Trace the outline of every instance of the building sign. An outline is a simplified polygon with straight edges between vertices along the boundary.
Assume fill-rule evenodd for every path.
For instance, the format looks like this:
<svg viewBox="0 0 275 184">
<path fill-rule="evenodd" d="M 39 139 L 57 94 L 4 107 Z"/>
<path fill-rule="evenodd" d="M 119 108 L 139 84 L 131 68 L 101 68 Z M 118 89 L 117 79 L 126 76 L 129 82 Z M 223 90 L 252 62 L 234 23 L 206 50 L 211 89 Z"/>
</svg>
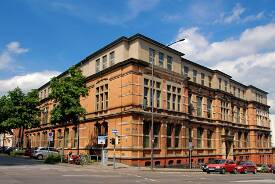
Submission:
<svg viewBox="0 0 275 184">
<path fill-rule="evenodd" d="M 102 144 L 102 145 L 106 144 L 106 140 L 107 136 L 98 136 L 98 144 Z"/>
</svg>

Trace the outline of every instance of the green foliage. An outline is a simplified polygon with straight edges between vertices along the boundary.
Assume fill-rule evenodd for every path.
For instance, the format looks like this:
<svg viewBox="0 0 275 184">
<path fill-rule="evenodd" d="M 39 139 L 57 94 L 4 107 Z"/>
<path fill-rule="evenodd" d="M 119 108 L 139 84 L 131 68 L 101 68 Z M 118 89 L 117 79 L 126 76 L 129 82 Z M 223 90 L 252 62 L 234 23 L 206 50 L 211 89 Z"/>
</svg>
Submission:
<svg viewBox="0 0 275 184">
<path fill-rule="evenodd" d="M 24 155 L 25 151 L 23 150 L 13 150 L 10 154 L 10 156 L 20 156 Z"/>
<path fill-rule="evenodd" d="M 57 154 L 52 154 L 48 155 L 48 156 L 44 161 L 44 163 L 51 164 L 55 164 L 60 162 L 61 158 L 61 156 Z"/>
<path fill-rule="evenodd" d="M 39 102 L 38 97 L 37 90 L 33 90 L 26 94 L 23 93 L 21 89 L 17 87 L 13 90 L 8 92 L 9 93 L 5 96 L 0 97 L 0 133 L 11 133 L 12 128 L 13 129 L 22 127 L 23 128 L 28 128 L 35 127 L 39 125 L 39 110 L 37 107 Z"/>
<path fill-rule="evenodd" d="M 80 96 L 85 96 L 89 93 L 85 85 L 85 78 L 82 74 L 80 70 L 79 70 L 75 67 L 71 67 L 68 72 L 68 75 L 64 77 L 60 78 L 54 78 L 52 79 L 50 85 L 51 91 L 50 98 L 57 104 L 51 112 L 51 121 L 53 124 L 60 123 L 66 123 L 71 122 L 75 123 L 75 124 L 79 122 L 79 117 L 85 114 L 85 110 L 80 104 Z"/>
</svg>

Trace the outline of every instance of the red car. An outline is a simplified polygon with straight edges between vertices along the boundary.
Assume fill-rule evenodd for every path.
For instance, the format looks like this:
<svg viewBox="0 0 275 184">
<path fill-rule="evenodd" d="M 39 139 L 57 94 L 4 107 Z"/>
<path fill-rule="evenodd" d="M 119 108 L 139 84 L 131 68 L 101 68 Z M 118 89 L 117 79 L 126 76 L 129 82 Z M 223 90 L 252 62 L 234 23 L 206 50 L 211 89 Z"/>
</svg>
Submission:
<svg viewBox="0 0 275 184">
<path fill-rule="evenodd" d="M 237 169 L 236 166 L 237 168 L 236 162 L 235 164 L 233 160 L 220 159 L 216 159 L 218 160 L 215 160 L 213 164 L 209 164 L 206 171 L 209 175 L 212 172 L 218 172 L 222 174 L 225 174 L 227 172 L 233 173 L 237 173 Z"/>
<path fill-rule="evenodd" d="M 254 174 L 258 173 L 257 172 L 257 168 L 255 164 L 253 162 L 249 161 L 242 161 L 238 163 L 237 170 L 238 173 L 242 173 L 247 174 L 248 172 L 252 172 Z"/>
<path fill-rule="evenodd" d="M 26 148 L 24 155 L 24 156 L 28 156 L 31 157 L 32 155 L 33 150 L 37 149 L 35 148 L 37 147 L 33 148 Z"/>
</svg>

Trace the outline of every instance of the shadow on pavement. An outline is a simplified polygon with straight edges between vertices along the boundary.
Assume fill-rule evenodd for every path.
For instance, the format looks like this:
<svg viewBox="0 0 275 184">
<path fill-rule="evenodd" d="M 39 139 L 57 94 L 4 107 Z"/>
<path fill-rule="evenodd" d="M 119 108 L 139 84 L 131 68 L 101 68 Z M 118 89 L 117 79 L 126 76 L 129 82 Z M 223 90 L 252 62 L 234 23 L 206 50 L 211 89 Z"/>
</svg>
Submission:
<svg viewBox="0 0 275 184">
<path fill-rule="evenodd" d="M 28 158 L 29 157 L 11 157 L 7 155 L 0 155 L 0 166 L 15 166 L 22 165 L 20 166 L 25 165 L 39 165 L 43 164 L 43 161 L 40 161 Z"/>
</svg>

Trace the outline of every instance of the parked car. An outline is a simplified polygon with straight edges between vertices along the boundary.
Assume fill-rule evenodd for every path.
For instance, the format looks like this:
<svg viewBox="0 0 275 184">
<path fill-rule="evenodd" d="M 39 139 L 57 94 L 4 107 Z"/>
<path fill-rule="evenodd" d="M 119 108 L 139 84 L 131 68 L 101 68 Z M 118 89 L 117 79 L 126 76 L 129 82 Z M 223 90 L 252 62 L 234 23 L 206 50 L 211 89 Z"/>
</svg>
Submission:
<svg viewBox="0 0 275 184">
<path fill-rule="evenodd" d="M 271 171 L 274 175 L 275 173 L 275 164 L 272 164 L 271 169 Z"/>
<path fill-rule="evenodd" d="M 0 153 L 4 153 L 4 151 L 9 147 L 3 146 L 1 146 L 0 149 Z"/>
<path fill-rule="evenodd" d="M 249 172 L 253 172 L 251 173 L 255 174 L 257 173 L 257 169 L 255 164 L 253 162 L 249 161 L 242 161 L 238 163 L 237 166 L 237 172 L 240 173 L 247 174 Z"/>
<path fill-rule="evenodd" d="M 257 168 L 257 171 L 263 173 L 267 173 L 271 172 L 271 168 L 266 164 L 261 164 L 263 165 L 259 165 Z"/>
<path fill-rule="evenodd" d="M 27 156 L 32 157 L 32 155 L 33 151 L 37 149 L 37 147 L 33 148 L 26 148 L 25 151 L 24 156 Z"/>
<path fill-rule="evenodd" d="M 53 154 L 59 154 L 58 150 L 52 147 L 39 147 L 35 150 L 33 150 L 32 155 L 32 157 L 37 159 L 40 160 L 41 160 L 47 157 L 48 155 Z"/>
<path fill-rule="evenodd" d="M 209 164 L 211 164 L 215 163 L 215 159 L 211 159 L 213 160 L 209 160 L 209 163 L 205 163 L 201 165 L 201 168 L 203 172 L 206 172 Z"/>
<path fill-rule="evenodd" d="M 17 148 L 14 147 L 7 147 L 4 151 L 3 153 L 10 155 L 11 152 Z"/>
<path fill-rule="evenodd" d="M 213 164 L 208 164 L 206 172 L 209 174 L 212 172 L 218 172 L 222 174 L 225 174 L 227 172 L 233 173 L 237 173 L 237 168 L 235 167 L 237 167 L 236 163 L 232 160 L 220 159 L 216 159 L 218 160 L 215 160 Z"/>
</svg>

